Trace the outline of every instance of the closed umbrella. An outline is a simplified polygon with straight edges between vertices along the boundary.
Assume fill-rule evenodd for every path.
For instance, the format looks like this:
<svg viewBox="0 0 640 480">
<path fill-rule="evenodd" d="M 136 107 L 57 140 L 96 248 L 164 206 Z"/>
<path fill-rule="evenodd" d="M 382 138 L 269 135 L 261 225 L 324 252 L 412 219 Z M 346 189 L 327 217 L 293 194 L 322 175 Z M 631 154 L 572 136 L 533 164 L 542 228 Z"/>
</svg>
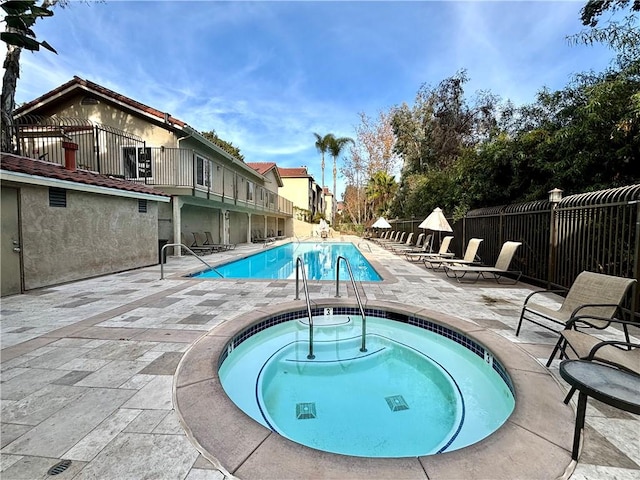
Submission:
<svg viewBox="0 0 640 480">
<path fill-rule="evenodd" d="M 372 226 L 374 228 L 382 228 L 384 229 L 391 228 L 391 226 L 383 217 L 379 217 L 376 221 Z"/>
</svg>

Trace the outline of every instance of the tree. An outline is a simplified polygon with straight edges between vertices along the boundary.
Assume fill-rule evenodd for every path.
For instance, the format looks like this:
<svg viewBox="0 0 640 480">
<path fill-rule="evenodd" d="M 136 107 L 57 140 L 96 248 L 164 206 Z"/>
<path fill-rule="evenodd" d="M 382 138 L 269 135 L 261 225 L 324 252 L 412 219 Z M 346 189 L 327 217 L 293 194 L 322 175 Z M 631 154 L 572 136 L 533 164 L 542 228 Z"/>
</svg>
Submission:
<svg viewBox="0 0 640 480">
<path fill-rule="evenodd" d="M 324 175 L 325 167 L 325 161 L 324 154 L 328 151 L 330 143 L 334 137 L 334 135 L 330 133 L 323 136 L 317 133 L 313 133 L 316 139 L 315 145 L 317 149 L 321 154 L 321 161 L 322 183 L 323 189 L 325 185 L 325 179 Z"/>
<path fill-rule="evenodd" d="M 0 6 L 6 14 L 3 20 L 6 25 L 6 31 L 0 34 L 0 39 L 7 44 L 7 51 L 3 66 L 5 70 L 3 77 L 1 100 L 1 121 L 2 125 L 1 134 L 0 150 L 4 152 L 12 151 L 12 128 L 13 122 L 12 113 L 15 107 L 15 95 L 19 73 L 19 65 L 21 50 L 25 48 L 31 51 L 38 51 L 42 47 L 53 52 L 58 52 L 45 41 L 38 41 L 32 28 L 38 18 L 54 16 L 50 8 L 57 4 L 64 7 L 68 0 L 45 0 L 41 6 L 37 6 L 35 0 L 6 0 Z"/>
<path fill-rule="evenodd" d="M 375 215 L 388 215 L 388 210 L 396 189 L 397 185 L 394 177 L 383 171 L 377 171 L 369 180 L 365 192 L 368 200 L 372 206 L 372 210 Z"/>
<path fill-rule="evenodd" d="M 338 137 L 332 136 L 329 140 L 328 150 L 333 158 L 333 192 L 334 198 L 337 198 L 336 188 L 337 176 L 337 158 L 341 153 L 348 143 L 354 143 L 352 138 L 346 137 Z"/>
<path fill-rule="evenodd" d="M 236 147 L 230 142 L 228 142 L 220 138 L 214 130 L 206 132 L 202 132 L 202 134 L 205 138 L 213 143 L 231 155 L 240 160 L 244 162 L 244 157 L 241 153 L 240 148 Z"/>
</svg>

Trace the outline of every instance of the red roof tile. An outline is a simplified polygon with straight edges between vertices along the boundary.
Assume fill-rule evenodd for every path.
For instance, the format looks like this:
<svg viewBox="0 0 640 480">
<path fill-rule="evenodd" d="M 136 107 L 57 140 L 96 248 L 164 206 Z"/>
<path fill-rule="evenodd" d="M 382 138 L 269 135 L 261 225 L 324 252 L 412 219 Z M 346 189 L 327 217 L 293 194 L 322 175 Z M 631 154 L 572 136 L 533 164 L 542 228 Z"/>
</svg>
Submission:
<svg viewBox="0 0 640 480">
<path fill-rule="evenodd" d="M 269 171 L 274 168 L 277 168 L 277 165 L 273 162 L 246 162 L 247 165 L 259 173 L 263 175 Z"/>
<path fill-rule="evenodd" d="M 82 184 L 97 186 L 166 197 L 171 197 L 150 187 L 125 180 L 82 170 L 68 170 L 64 167 L 58 164 L 38 160 L 5 153 L 1 153 L 0 168 L 7 171 L 32 175 L 47 178 L 69 181 Z"/>
<path fill-rule="evenodd" d="M 284 168 L 278 167 L 279 172 L 281 177 L 285 178 L 300 177 L 310 177 L 307 171 L 306 167 Z"/>
</svg>

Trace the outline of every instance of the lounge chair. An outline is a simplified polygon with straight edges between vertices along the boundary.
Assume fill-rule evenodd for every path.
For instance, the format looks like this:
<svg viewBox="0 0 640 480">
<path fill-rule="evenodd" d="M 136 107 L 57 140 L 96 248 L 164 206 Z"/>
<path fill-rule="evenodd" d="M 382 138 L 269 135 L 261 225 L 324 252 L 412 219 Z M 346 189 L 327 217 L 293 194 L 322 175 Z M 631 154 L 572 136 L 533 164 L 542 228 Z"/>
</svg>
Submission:
<svg viewBox="0 0 640 480">
<path fill-rule="evenodd" d="M 579 316 L 573 318 L 568 322 L 545 366 L 550 366 L 555 356 L 559 351 L 559 359 L 574 357 L 606 364 L 640 375 L 640 343 L 630 341 L 628 325 L 638 325 L 635 322 L 617 319 L 591 316 Z M 618 339 L 604 340 L 588 333 L 577 330 L 578 326 L 583 329 L 606 330 L 616 336 L 620 335 L 620 330 L 624 331 L 625 339 Z M 567 404 L 575 390 L 573 386 L 565 400 Z"/>
<path fill-rule="evenodd" d="M 565 326 L 571 318 L 576 316 L 593 315 L 597 317 L 604 317 L 610 319 L 618 314 L 621 305 L 628 291 L 637 280 L 633 279 L 613 276 L 592 272 L 584 271 L 577 276 L 568 292 L 559 309 L 554 309 L 529 301 L 536 295 L 546 293 L 560 293 L 564 290 L 541 290 L 533 292 L 525 298 L 515 336 L 519 335 L 523 320 L 527 320 L 549 330 L 556 332 L 557 330 L 542 322 L 542 320 Z"/>
<path fill-rule="evenodd" d="M 407 236 L 407 240 L 403 243 L 386 245 L 385 248 L 394 252 L 396 248 L 400 249 L 405 248 L 414 248 L 413 241 L 413 237 L 414 233 L 412 232 Z"/>
<path fill-rule="evenodd" d="M 426 234 L 422 233 L 418 236 L 417 242 L 416 240 L 415 246 L 409 243 L 402 246 L 397 246 L 392 248 L 393 252 L 401 254 L 408 251 L 411 252 L 417 249 L 421 249 L 423 247 L 423 243 L 425 235 Z"/>
<path fill-rule="evenodd" d="M 469 240 L 463 259 L 457 259 L 449 257 L 433 257 L 431 256 L 423 258 L 425 267 L 437 270 L 441 268 L 446 264 L 450 264 L 454 263 L 464 265 L 470 265 L 480 263 L 476 256 L 480 243 L 484 240 L 476 238 L 473 238 Z"/>
<path fill-rule="evenodd" d="M 381 245 L 385 248 L 387 248 L 393 245 L 400 245 L 404 244 L 405 240 L 405 237 L 407 232 L 402 232 L 398 231 L 398 235 L 396 235 L 395 240 L 386 241 L 381 243 Z"/>
<path fill-rule="evenodd" d="M 192 232 L 193 237 L 195 241 L 191 244 L 190 248 L 195 251 L 194 248 L 198 249 L 204 252 L 207 248 L 211 253 L 217 252 L 221 250 L 213 245 L 208 245 L 206 242 L 206 238 L 203 234 L 196 232 Z"/>
<path fill-rule="evenodd" d="M 449 246 L 454 236 L 445 236 L 442 240 L 438 253 L 425 252 L 408 252 L 404 254 L 407 260 L 415 262 L 420 261 L 428 257 L 442 258 L 447 257 L 452 257 L 455 255 L 449 252 Z"/>
<path fill-rule="evenodd" d="M 397 242 L 402 232 L 400 231 L 393 231 L 385 238 L 378 239 L 377 243 L 382 246 L 385 244 L 392 242 Z"/>
<path fill-rule="evenodd" d="M 192 242 L 187 241 L 184 234 L 181 234 L 181 242 L 184 246 L 189 248 L 192 252 L 198 255 L 204 255 L 213 253 L 213 249 L 210 247 L 200 247 L 196 245 Z M 183 248 L 182 250 L 183 254 L 190 253 Z"/>
<path fill-rule="evenodd" d="M 220 251 L 225 251 L 235 249 L 236 245 L 232 244 L 218 243 L 214 242 L 212 235 L 210 231 L 205 231 L 206 241 L 202 244 L 205 246 L 210 246 Z"/>
<path fill-rule="evenodd" d="M 257 230 L 252 230 L 252 236 L 251 241 L 254 243 L 263 243 L 267 241 L 267 238 L 265 238 L 260 230 L 256 229 Z"/>
<path fill-rule="evenodd" d="M 476 278 L 470 281 L 475 282 L 481 277 L 488 278 L 484 275 L 488 274 L 499 283 L 501 278 L 508 274 L 517 275 L 515 281 L 510 283 L 517 283 L 522 275 L 522 271 L 516 271 L 508 270 L 516 250 L 521 244 L 521 242 L 506 241 L 503 245 L 497 260 L 495 266 L 470 265 L 454 264 L 449 265 L 445 263 L 443 266 L 448 277 L 455 278 L 459 283 L 468 274 L 476 274 Z"/>
</svg>

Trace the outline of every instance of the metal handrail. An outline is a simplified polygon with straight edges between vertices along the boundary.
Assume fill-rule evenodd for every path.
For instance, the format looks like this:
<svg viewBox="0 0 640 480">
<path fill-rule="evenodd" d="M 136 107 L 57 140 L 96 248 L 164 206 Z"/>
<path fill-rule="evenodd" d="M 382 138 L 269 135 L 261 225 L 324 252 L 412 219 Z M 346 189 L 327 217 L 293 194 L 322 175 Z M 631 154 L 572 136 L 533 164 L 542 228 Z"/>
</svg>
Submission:
<svg viewBox="0 0 640 480">
<path fill-rule="evenodd" d="M 304 265 L 301 258 L 297 256 L 296 263 L 296 293 L 295 300 L 299 300 L 299 271 L 302 271 L 303 286 L 305 294 L 307 309 L 309 324 L 309 353 L 307 356 L 308 359 L 313 359 L 316 357 L 313 353 L 313 321 L 310 304 L 307 281 L 305 272 Z"/>
<path fill-rule="evenodd" d="M 366 317 L 364 309 L 355 282 L 349 262 L 346 258 L 342 256 L 338 256 L 336 263 L 336 293 L 335 297 L 340 299 L 339 288 L 339 274 L 340 260 L 344 260 L 347 268 L 352 285 L 354 289 L 355 295 L 360 311 L 362 318 L 362 333 L 361 352 L 366 352 Z"/>
<path fill-rule="evenodd" d="M 359 249 L 362 245 L 367 246 L 368 251 L 371 253 L 372 251 L 369 244 L 363 241 L 362 241 L 358 243 L 358 247 Z"/>
<path fill-rule="evenodd" d="M 160 256 L 161 262 L 161 280 L 165 279 L 164 278 L 164 263 L 162 260 L 165 258 L 164 253 L 166 248 L 171 247 L 179 246 L 185 249 L 189 253 L 194 256 L 203 263 L 210 269 L 217 273 L 221 278 L 224 278 L 223 275 L 212 266 L 205 261 L 188 247 L 181 243 L 169 243 L 171 244 L 166 244 L 162 247 Z"/>
</svg>

